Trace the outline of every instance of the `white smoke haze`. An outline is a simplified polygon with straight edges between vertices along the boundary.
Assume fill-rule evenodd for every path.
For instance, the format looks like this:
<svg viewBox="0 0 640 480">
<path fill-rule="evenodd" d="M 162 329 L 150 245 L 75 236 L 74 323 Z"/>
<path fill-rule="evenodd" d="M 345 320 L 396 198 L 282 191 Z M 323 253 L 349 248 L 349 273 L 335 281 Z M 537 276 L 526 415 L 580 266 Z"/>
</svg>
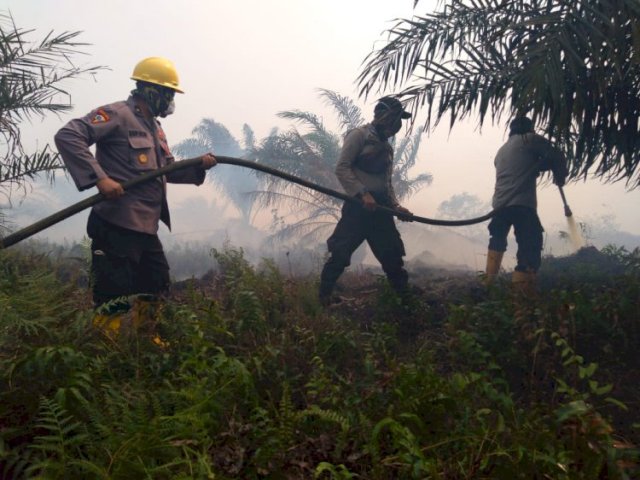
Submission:
<svg viewBox="0 0 640 480">
<path fill-rule="evenodd" d="M 242 249 L 246 258 L 254 265 L 265 259 L 272 259 L 284 273 L 295 275 L 318 275 L 327 254 L 325 237 L 312 241 L 293 238 L 281 243 L 272 239 L 272 212 L 260 211 L 252 217 L 252 223 L 248 224 L 229 200 L 209 182 L 199 187 L 169 184 L 169 198 L 172 217 L 172 232 L 161 224 L 160 235 L 167 253 L 175 280 L 201 276 L 217 266 L 210 250 L 229 248 Z M 471 227 L 442 227 L 413 222 L 397 222 L 405 245 L 406 252 L 405 263 L 409 270 L 432 268 L 478 272 L 485 268 L 488 237 L 487 222 Z M 17 228 L 29 225 L 85 197 L 88 193 L 78 193 L 71 181 L 60 175 L 55 184 L 37 182 L 32 193 L 20 201 L 15 197 L 11 217 Z M 614 213 L 609 212 L 599 216 L 571 217 L 571 221 L 584 244 L 601 248 L 608 244 L 623 246 L 630 250 L 640 246 L 640 236 L 621 230 Z M 88 211 L 84 211 L 36 235 L 35 239 L 66 245 L 81 241 L 84 237 Z M 565 218 L 563 222 L 545 225 L 544 255 L 563 256 L 576 252 L 575 232 L 571 233 Z M 363 269 L 381 273 L 380 267 L 366 245 L 353 255 L 351 271 Z M 515 265 L 516 242 L 512 232 L 502 265 L 504 271 L 510 271 Z M 278 215 L 288 217 L 288 212 L 280 208 Z M 487 203 L 477 199 L 478 209 Z M 455 202 L 458 195 L 449 199 L 449 205 Z M 470 216 L 478 216 L 478 211 L 472 211 Z M 326 237 L 331 233 L 329 227 Z"/>
<path fill-rule="evenodd" d="M 134 65 L 145 56 L 160 55 L 175 61 L 186 94 L 178 96 L 176 113 L 162 122 L 172 146 L 192 136 L 192 129 L 209 117 L 226 126 L 236 139 L 242 138 L 244 123 L 254 128 L 257 141 L 266 137 L 274 126 L 286 131 L 292 124 L 276 114 L 292 108 L 316 113 L 331 131 L 340 132 L 334 115 L 317 95 L 317 88 L 327 88 L 357 100 L 367 120 L 376 98 L 359 99 L 355 80 L 362 62 L 382 39 L 380 35 L 397 17 L 411 17 L 414 0 L 368 0 L 308 2 L 289 0 L 230 2 L 191 1 L 177 7 L 175 1 L 129 2 L 122 0 L 101 3 L 67 0 L 60 2 L 5 0 L 3 8 L 10 10 L 19 28 L 34 29 L 31 39 L 40 41 L 48 32 L 84 31 L 79 40 L 87 42 L 85 63 L 110 67 L 95 76 L 68 84 L 74 110 L 67 114 L 24 122 L 21 130 L 26 148 L 52 143 L 53 134 L 70 118 L 81 116 L 97 106 L 126 98 L 133 85 L 129 77 Z M 162 225 L 160 234 L 169 255 L 180 259 L 187 250 L 199 250 L 198 271 L 172 264 L 174 274 L 187 277 L 213 265 L 209 250 L 227 245 L 243 249 L 252 262 L 271 256 L 285 269 L 298 269 L 301 273 L 318 272 L 326 253 L 325 237 L 316 242 L 292 240 L 280 245 L 268 242 L 272 215 L 268 209 L 253 216 L 249 226 L 222 191 L 209 182 L 200 187 L 169 185 L 169 199 L 173 224 L 171 233 Z M 495 175 L 492 158 L 507 136 L 504 122 L 478 130 L 474 121 L 468 119 L 449 131 L 446 122 L 424 136 L 414 174 L 430 172 L 434 181 L 403 204 L 417 215 L 439 219 L 441 204 L 465 192 L 484 206 L 490 203 Z M 585 243 L 599 248 L 610 242 L 631 249 L 640 246 L 640 189 L 627 191 L 623 183 L 607 184 L 591 179 L 568 184 L 564 190 Z M 472 229 L 399 223 L 406 246 L 408 267 L 426 264 L 475 271 L 484 270 L 488 237 L 485 223 Z M 53 186 L 38 181 L 26 200 L 9 205 L 0 199 L 0 209 L 17 228 L 24 227 L 96 191 L 78 192 L 66 178 L 59 178 Z M 570 239 L 560 194 L 552 184 L 539 187 L 539 214 L 545 230 L 545 254 L 567 255 L 575 251 Z M 58 242 L 80 241 L 84 236 L 87 212 L 82 212 L 39 234 L 35 237 Z M 368 251 L 355 254 L 352 269 L 360 263 L 375 269 L 378 264 Z M 509 270 L 515 262 L 515 240 L 511 234 L 502 267 Z M 434 9 L 438 0 L 419 1 L 420 12 Z M 477 216 L 477 212 L 461 209 L 458 219 Z"/>
</svg>

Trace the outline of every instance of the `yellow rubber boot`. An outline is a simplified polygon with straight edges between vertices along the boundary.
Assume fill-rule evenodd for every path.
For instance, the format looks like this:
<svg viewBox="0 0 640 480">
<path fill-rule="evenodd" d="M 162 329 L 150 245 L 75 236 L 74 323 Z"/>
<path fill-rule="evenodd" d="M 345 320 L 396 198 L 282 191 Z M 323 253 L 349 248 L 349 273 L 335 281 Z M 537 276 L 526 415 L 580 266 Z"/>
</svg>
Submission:
<svg viewBox="0 0 640 480">
<path fill-rule="evenodd" d="M 152 342 L 161 347 L 165 348 L 169 346 L 169 343 L 163 340 L 156 332 L 156 325 L 158 321 L 158 317 L 161 306 L 161 302 L 156 299 L 151 300 L 151 299 L 139 297 L 135 299 L 132 309 L 132 322 L 134 329 L 138 332 L 142 332 L 150 334 Z"/>
<path fill-rule="evenodd" d="M 159 304 L 158 300 L 151 300 L 139 297 L 134 300 L 131 312 L 132 314 L 132 326 L 137 331 L 154 326 L 156 322 L 156 315 Z"/>
<path fill-rule="evenodd" d="M 503 258 L 504 252 L 501 252 L 493 250 L 488 250 L 487 254 L 487 258 L 485 284 L 488 285 L 492 283 L 495 279 L 500 271 L 501 263 Z"/>
<path fill-rule="evenodd" d="M 92 323 L 94 327 L 101 330 L 107 336 L 112 339 L 116 339 L 120 333 L 122 322 L 122 313 L 111 314 L 107 314 L 99 313 L 94 316 Z"/>
</svg>

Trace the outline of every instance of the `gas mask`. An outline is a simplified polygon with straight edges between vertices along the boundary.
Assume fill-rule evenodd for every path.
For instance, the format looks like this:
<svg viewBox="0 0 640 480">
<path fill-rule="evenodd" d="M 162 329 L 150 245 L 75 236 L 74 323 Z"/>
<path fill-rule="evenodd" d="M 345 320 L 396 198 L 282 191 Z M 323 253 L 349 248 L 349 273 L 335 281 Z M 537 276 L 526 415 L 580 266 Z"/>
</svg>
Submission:
<svg viewBox="0 0 640 480">
<path fill-rule="evenodd" d="M 175 91 L 172 89 L 144 82 L 138 82 L 136 89 L 132 93 L 136 94 L 143 98 L 147 104 L 153 116 L 158 117 L 165 117 L 175 112 L 175 103 L 174 101 Z"/>
</svg>

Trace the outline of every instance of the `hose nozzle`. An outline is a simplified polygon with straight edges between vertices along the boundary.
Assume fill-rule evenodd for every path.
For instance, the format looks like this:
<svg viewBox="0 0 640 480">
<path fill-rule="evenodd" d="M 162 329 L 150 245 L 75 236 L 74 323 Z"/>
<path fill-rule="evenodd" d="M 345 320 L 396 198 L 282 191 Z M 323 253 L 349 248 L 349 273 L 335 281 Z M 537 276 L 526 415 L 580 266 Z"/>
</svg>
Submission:
<svg viewBox="0 0 640 480">
<path fill-rule="evenodd" d="M 572 212 L 569 206 L 565 204 L 564 209 L 564 213 L 566 217 L 570 217 L 572 216 Z"/>
<path fill-rule="evenodd" d="M 572 216 L 572 212 L 568 204 L 562 187 L 558 186 L 561 196 L 564 206 L 564 213 L 566 217 L 570 217 Z"/>
</svg>

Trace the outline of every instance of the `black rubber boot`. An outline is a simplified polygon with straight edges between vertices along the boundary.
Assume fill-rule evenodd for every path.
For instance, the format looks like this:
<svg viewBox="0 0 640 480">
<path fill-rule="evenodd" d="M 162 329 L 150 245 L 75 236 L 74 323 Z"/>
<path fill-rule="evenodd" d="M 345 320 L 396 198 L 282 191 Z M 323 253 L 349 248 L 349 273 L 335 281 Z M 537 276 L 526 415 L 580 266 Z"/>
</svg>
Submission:
<svg viewBox="0 0 640 480">
<path fill-rule="evenodd" d="M 320 276 L 319 295 L 320 303 L 325 306 L 330 304 L 333 291 L 335 287 L 337 280 L 346 268 L 334 260 L 336 259 L 332 256 L 324 266 Z"/>
</svg>

